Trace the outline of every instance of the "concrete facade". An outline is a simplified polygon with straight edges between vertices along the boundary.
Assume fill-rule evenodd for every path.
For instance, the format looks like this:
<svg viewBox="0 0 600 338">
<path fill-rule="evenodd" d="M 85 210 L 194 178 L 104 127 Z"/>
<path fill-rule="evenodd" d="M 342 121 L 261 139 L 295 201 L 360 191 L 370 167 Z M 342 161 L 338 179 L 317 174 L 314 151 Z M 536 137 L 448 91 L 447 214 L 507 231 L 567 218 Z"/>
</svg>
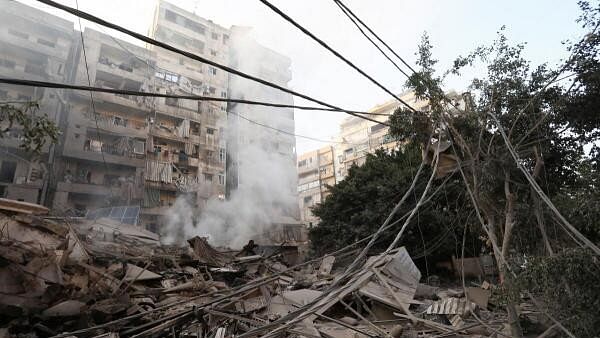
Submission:
<svg viewBox="0 0 600 338">
<path fill-rule="evenodd" d="M 329 195 L 328 186 L 335 185 L 334 146 L 327 146 L 316 150 L 302 154 L 298 158 L 298 201 L 301 214 L 301 219 L 303 223 L 309 226 L 318 224 L 318 218 L 312 214 L 311 208 L 322 201 Z"/>
<path fill-rule="evenodd" d="M 41 81 L 66 82 L 68 75 L 68 65 L 70 61 L 74 34 L 73 23 L 45 13 L 14 1 L 4 1 L 0 13 L 0 20 L 4 23 L 0 29 L 0 72 L 4 77 L 21 78 Z M 27 154 L 19 148 L 21 132 L 13 128 L 4 138 L 0 139 L 0 197 L 35 203 L 48 203 L 50 186 L 52 182 L 52 169 L 54 165 L 56 147 L 48 144 L 43 148 L 40 154 Z M 0 102 L 13 102 L 16 107 L 20 107 L 22 102 L 33 101 L 38 102 L 40 109 L 33 112 L 40 115 L 45 114 L 59 125 L 65 114 L 65 93 L 61 90 L 16 86 L 0 85 Z"/>
<path fill-rule="evenodd" d="M 389 135 L 389 128 L 383 124 L 365 120 L 352 116 L 344 119 L 340 125 L 339 134 L 334 137 L 335 144 L 302 154 L 298 158 L 298 187 L 299 197 L 298 201 L 301 211 L 302 221 L 308 225 L 316 225 L 320 221 L 311 213 L 311 208 L 325 199 L 328 194 L 327 186 L 332 186 L 341 181 L 348 175 L 348 171 L 352 165 L 360 166 L 365 163 L 367 154 L 372 153 L 379 149 L 391 151 L 397 148 L 401 145 Z M 396 100 L 390 100 L 369 110 L 370 113 L 385 114 L 369 116 L 375 120 L 383 122 L 387 121 L 387 115 L 391 115 L 402 104 Z M 427 105 L 427 101 L 417 100 L 412 92 L 402 93 L 401 98 L 416 109 L 421 109 Z"/>
<path fill-rule="evenodd" d="M 58 214 L 85 215 L 88 211 L 107 206 L 136 205 L 141 206 L 140 225 L 158 233 L 162 219 L 179 196 L 183 196 L 201 212 L 209 199 L 225 199 L 227 184 L 229 193 L 238 188 L 238 182 L 251 182 L 250 168 L 240 164 L 245 148 L 237 146 L 240 141 L 263 145 L 261 149 L 275 153 L 274 161 L 281 161 L 285 179 L 289 192 L 284 200 L 292 200 L 292 205 L 273 206 L 283 216 L 297 216 L 295 156 L 294 136 L 243 128 L 244 134 L 233 137 L 225 103 L 93 93 L 93 101 L 89 92 L 36 89 L 32 87 L 0 86 L 0 101 L 37 100 L 41 107 L 40 111 L 56 121 L 63 133 L 58 145 L 45 148 L 42 154 L 34 158 L 18 150 L 18 132 L 0 141 L 0 196 L 45 204 Z M 255 88 L 233 81 L 227 72 L 153 46 L 140 47 L 89 28 L 84 31 L 86 64 L 80 35 L 73 23 L 10 0 L 0 10 L 0 18 L 16 23 L 0 29 L 0 72 L 3 76 L 64 83 L 87 84 L 89 75 L 91 86 L 184 95 L 192 94 L 225 98 L 242 93 L 250 99 L 292 103 L 291 95 L 281 95 L 278 91 Z M 149 36 L 222 64 L 249 68 L 253 63 L 262 64 L 257 76 L 285 85 L 291 80 L 290 59 L 263 47 L 235 27 L 228 29 L 161 0 L 157 5 Z M 293 110 L 264 110 L 231 106 L 242 114 L 249 114 L 262 121 L 270 121 L 271 114 L 283 115 L 274 122 L 277 127 L 294 133 Z M 229 185 L 226 170 L 228 157 L 236 167 L 234 185 Z M 230 55 L 232 36 L 242 45 L 236 47 L 234 56 Z M 243 53 L 250 52 L 261 60 L 254 60 Z M 229 140 L 236 140 L 232 147 L 228 147 Z"/>
<path fill-rule="evenodd" d="M 400 146 L 393 138 L 389 136 L 389 127 L 370 121 L 351 116 L 344 119 L 340 126 L 340 132 L 335 138 L 336 143 L 334 152 L 336 157 L 335 162 L 336 170 L 335 172 L 336 182 L 339 182 L 347 176 L 349 168 L 354 164 L 360 166 L 365 163 L 367 154 L 382 148 L 388 151 L 396 149 Z M 386 122 L 388 118 L 397 108 L 402 106 L 403 104 L 394 99 L 374 107 L 367 112 L 373 113 L 385 115 L 372 115 L 371 118 L 378 121 Z M 424 108 L 429 103 L 426 101 L 418 100 L 412 92 L 407 92 L 400 95 L 402 99 L 416 109 Z"/>
</svg>

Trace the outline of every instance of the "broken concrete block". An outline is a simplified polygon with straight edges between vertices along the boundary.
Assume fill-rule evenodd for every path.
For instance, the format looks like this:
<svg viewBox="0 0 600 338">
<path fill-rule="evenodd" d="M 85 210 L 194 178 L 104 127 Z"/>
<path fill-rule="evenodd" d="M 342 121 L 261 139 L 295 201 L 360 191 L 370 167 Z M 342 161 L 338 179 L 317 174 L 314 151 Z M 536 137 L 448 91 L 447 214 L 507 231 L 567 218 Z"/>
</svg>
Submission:
<svg viewBox="0 0 600 338">
<path fill-rule="evenodd" d="M 68 300 L 57 304 L 43 311 L 42 315 L 46 317 L 68 317 L 75 316 L 81 314 L 82 309 L 85 307 L 85 303 L 75 300 Z"/>
</svg>

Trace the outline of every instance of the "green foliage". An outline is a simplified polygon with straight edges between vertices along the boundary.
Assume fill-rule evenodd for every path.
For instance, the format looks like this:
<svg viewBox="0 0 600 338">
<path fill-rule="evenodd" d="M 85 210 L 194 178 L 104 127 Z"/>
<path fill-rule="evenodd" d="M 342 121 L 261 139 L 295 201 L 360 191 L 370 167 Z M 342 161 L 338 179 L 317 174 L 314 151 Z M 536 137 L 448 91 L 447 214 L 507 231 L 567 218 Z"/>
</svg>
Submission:
<svg viewBox="0 0 600 338">
<path fill-rule="evenodd" d="M 577 337 L 598 337 L 600 333 L 600 285 L 597 280 L 600 275 L 600 267 L 598 259 L 592 252 L 584 249 L 567 249 L 551 257 L 530 257 L 524 266 L 519 272 L 514 284 L 522 290 L 529 290 L 542 305 L 544 309 L 559 321 Z"/>
<path fill-rule="evenodd" d="M 319 255 L 343 247 L 371 234 L 379 228 L 411 183 L 421 161 L 421 151 L 417 145 L 409 144 L 402 150 L 389 154 L 382 150 L 367 156 L 366 163 L 360 167 L 353 166 L 344 180 L 329 189 L 331 194 L 320 204 L 313 208 L 313 213 L 321 219 L 320 224 L 310 230 L 311 245 L 314 253 Z M 430 203 L 423 207 L 409 226 L 400 244 L 406 246 L 413 257 L 422 257 L 425 250 L 430 259 L 447 259 L 459 251 L 459 236 L 462 236 L 462 229 L 469 215 L 463 208 L 466 202 L 459 179 L 451 179 L 447 181 L 441 191 Z M 420 180 L 415 191 L 398 213 L 396 219 L 412 209 L 424 188 L 426 180 Z M 402 225 L 399 223 L 384 233 L 380 241 L 372 249 L 378 251 L 386 248 Z M 427 167 L 421 175 L 426 178 L 431 172 Z M 431 189 L 435 189 L 444 182 L 438 180 Z M 476 241 L 477 233 L 471 236 Z M 471 222 L 477 221 L 472 217 Z"/>
<path fill-rule="evenodd" d="M 0 103 L 0 138 L 5 137 L 7 133 L 14 131 L 18 131 L 20 135 L 20 147 L 28 152 L 39 153 L 44 145 L 49 141 L 55 144 L 60 134 L 59 129 L 54 122 L 50 120 L 46 114 L 38 116 L 39 105 L 35 102 L 27 102 L 18 107 L 12 104 L 4 103 Z"/>
</svg>

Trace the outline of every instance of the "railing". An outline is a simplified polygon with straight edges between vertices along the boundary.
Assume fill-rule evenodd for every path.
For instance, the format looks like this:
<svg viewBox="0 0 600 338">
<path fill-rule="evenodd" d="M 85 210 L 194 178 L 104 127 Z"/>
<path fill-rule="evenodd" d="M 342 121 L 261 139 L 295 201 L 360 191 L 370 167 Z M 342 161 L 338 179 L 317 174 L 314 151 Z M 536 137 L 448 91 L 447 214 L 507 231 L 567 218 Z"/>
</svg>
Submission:
<svg viewBox="0 0 600 338">
<path fill-rule="evenodd" d="M 95 118 L 93 113 L 84 113 L 83 115 L 87 118 L 92 121 L 97 121 L 99 126 L 106 129 L 109 129 L 117 127 L 130 129 L 133 130 L 138 130 L 142 132 L 147 132 L 147 124 L 143 122 L 128 119 L 116 116 L 109 116 L 97 114 Z"/>
<path fill-rule="evenodd" d="M 119 156 L 123 157 L 141 159 L 145 158 L 145 154 L 138 154 L 131 152 L 133 151 L 123 149 L 112 145 L 103 143 L 99 149 L 91 145 L 87 145 L 87 143 L 94 142 L 94 140 L 88 140 L 84 146 L 84 151 L 98 153 L 103 153 L 103 154 Z"/>
</svg>

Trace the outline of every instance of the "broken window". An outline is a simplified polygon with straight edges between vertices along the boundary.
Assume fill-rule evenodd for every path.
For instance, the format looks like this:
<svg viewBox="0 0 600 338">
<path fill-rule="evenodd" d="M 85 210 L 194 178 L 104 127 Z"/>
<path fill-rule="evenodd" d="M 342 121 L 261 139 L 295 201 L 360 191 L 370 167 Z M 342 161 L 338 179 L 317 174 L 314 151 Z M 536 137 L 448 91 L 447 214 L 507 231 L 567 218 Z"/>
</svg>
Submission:
<svg viewBox="0 0 600 338">
<path fill-rule="evenodd" d="M 2 161 L 1 165 L 0 166 L 0 182 L 7 183 L 13 183 L 16 171 L 16 169 L 17 163 L 13 161 Z"/>
<path fill-rule="evenodd" d="M 208 135 L 213 135 L 215 131 L 215 129 L 211 128 L 207 128 L 206 130 Z"/>
<path fill-rule="evenodd" d="M 302 200 L 304 200 L 304 204 L 309 204 L 312 200 L 312 196 L 307 196 Z"/>
<path fill-rule="evenodd" d="M 213 178 L 213 174 L 204 173 L 204 178 L 205 182 L 212 182 Z"/>
<path fill-rule="evenodd" d="M 221 173 L 221 174 L 218 175 L 218 181 L 220 185 L 224 185 L 225 183 L 225 175 Z"/>
</svg>

